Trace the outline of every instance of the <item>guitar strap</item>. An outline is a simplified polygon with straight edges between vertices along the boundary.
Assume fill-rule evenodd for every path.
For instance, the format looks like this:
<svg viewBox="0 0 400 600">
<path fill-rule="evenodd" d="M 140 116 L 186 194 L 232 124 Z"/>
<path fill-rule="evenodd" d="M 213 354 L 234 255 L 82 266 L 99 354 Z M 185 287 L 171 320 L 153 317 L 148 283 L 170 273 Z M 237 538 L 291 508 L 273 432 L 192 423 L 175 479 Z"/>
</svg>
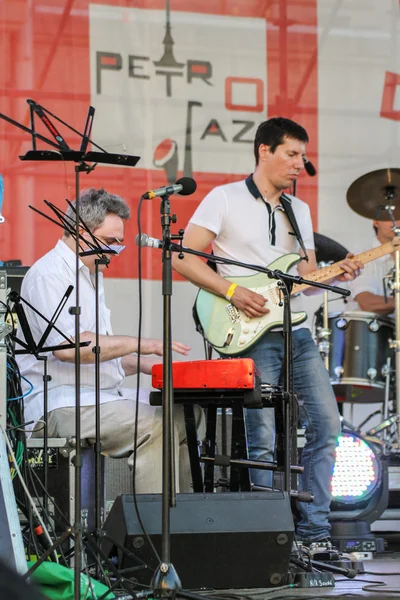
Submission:
<svg viewBox="0 0 400 600">
<path fill-rule="evenodd" d="M 304 254 L 304 259 L 308 262 L 309 259 L 305 247 L 295 215 L 292 206 L 291 199 L 283 193 L 282 193 L 280 197 L 280 202 L 292 228 L 293 232 L 289 232 L 290 234 L 295 236 Z M 249 191 L 255 199 L 264 199 L 253 179 L 253 174 L 250 174 L 247 178 L 245 182 L 247 187 Z M 269 204 L 264 201 L 266 206 L 269 211 L 269 214 L 271 214 L 271 209 Z"/>
</svg>

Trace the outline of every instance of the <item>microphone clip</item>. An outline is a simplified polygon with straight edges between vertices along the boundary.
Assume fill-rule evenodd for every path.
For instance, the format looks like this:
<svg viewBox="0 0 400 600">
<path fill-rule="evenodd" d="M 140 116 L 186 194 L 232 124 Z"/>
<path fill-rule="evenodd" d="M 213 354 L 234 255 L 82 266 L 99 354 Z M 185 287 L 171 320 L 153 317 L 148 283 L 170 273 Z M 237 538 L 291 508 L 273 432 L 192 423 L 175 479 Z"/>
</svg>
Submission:
<svg viewBox="0 0 400 600">
<path fill-rule="evenodd" d="M 181 261 L 184 257 L 184 254 L 182 249 L 182 245 L 184 233 L 184 229 L 179 229 L 178 234 L 172 234 L 171 236 L 171 240 L 176 241 L 178 241 L 178 245 L 180 249 L 179 254 L 178 252 L 178 257 Z"/>
</svg>

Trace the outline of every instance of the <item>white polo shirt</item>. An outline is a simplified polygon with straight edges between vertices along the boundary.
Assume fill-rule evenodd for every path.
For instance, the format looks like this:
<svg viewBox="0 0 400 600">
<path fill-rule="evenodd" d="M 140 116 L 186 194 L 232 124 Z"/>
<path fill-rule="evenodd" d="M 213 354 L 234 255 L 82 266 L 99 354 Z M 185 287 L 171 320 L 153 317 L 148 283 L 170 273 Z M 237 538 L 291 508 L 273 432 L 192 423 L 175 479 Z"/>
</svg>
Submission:
<svg viewBox="0 0 400 600">
<path fill-rule="evenodd" d="M 22 283 L 21 296 L 42 313 L 46 318 L 50 320 L 70 284 L 74 287 L 73 291 L 56 322 L 56 327 L 69 337 L 75 336 L 75 316 L 69 313 L 69 308 L 75 304 L 75 254 L 61 239 L 54 248 L 34 264 L 29 270 Z M 75 406 L 75 364 L 61 361 L 48 351 L 48 373 L 51 377 L 48 386 L 48 399 L 49 411 L 63 407 Z M 25 421 L 35 421 L 43 416 L 43 363 L 30 354 L 16 356 L 21 373 L 33 384 L 33 391 L 24 399 Z M 80 331 L 95 332 L 95 292 L 94 279 L 87 268 L 80 260 L 79 273 L 81 315 L 80 320 Z M 101 403 L 122 399 L 121 385 L 125 376 L 120 359 L 101 362 L 100 375 Z M 82 406 L 95 404 L 95 364 L 81 364 L 81 386 L 80 400 Z M 105 303 L 103 276 L 99 272 L 99 334 L 104 335 L 112 335 L 110 312 Z M 22 302 L 35 342 L 38 343 L 47 325 L 45 321 Z M 53 346 L 65 342 L 64 338 L 53 329 L 44 346 Z M 23 380 L 23 393 L 29 390 L 28 384 Z M 20 339 L 25 340 L 20 327 L 17 334 Z"/>
<path fill-rule="evenodd" d="M 286 254 L 300 251 L 296 237 L 290 233 L 292 229 L 285 213 L 279 208 L 274 208 L 270 216 L 265 199 L 256 199 L 248 190 L 245 180 L 215 187 L 201 202 L 190 221 L 192 223 L 212 231 L 216 236 L 212 244 L 214 255 L 264 267 L 268 267 L 272 262 Z M 285 194 L 290 200 L 306 249 L 314 250 L 313 229 L 308 205 L 296 197 Z M 217 264 L 219 274 L 225 277 L 248 276 L 256 272 L 235 265 Z M 302 294 L 292 299 L 292 310 L 302 310 Z M 289 272 L 297 276 L 297 265 Z"/>
</svg>

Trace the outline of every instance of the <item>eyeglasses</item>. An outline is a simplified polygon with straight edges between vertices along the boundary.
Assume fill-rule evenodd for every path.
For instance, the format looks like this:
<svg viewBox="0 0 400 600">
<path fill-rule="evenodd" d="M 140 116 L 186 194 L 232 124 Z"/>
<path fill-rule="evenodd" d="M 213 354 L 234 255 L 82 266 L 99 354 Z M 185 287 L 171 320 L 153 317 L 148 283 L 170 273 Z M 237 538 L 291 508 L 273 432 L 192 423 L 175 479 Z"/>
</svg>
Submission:
<svg viewBox="0 0 400 600">
<path fill-rule="evenodd" d="M 117 238 L 113 238 L 112 239 L 111 243 L 106 240 L 110 240 L 111 238 L 105 238 L 100 236 L 96 236 L 98 240 L 105 242 L 103 243 L 105 244 L 100 247 L 104 250 L 111 250 L 117 255 L 119 255 L 126 247 L 127 246 L 121 244 L 121 241 Z M 117 243 L 112 243 L 115 242 Z"/>
</svg>

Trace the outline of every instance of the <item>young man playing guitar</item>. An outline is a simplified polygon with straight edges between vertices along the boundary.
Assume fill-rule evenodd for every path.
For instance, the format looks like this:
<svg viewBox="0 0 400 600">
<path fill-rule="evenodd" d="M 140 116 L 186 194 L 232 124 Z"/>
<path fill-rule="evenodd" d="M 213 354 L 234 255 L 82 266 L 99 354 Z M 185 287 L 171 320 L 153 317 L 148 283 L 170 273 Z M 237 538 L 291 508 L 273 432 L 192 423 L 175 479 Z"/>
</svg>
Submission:
<svg viewBox="0 0 400 600">
<path fill-rule="evenodd" d="M 203 200 L 191 219 L 184 236 L 183 245 L 199 251 L 205 251 L 211 243 L 215 255 L 263 267 L 289 253 L 298 252 L 303 258 L 306 253 L 308 260 L 301 260 L 292 273 L 306 277 L 317 268 L 309 206 L 296 197 L 283 195 L 283 190 L 290 188 L 303 168 L 308 136 L 303 127 L 286 118 L 273 118 L 259 125 L 254 144 L 256 165 L 254 173 L 245 180 L 214 188 Z M 329 539 L 330 529 L 328 518 L 331 498 L 330 483 L 335 457 L 335 449 L 340 431 L 339 413 L 327 372 L 308 329 L 295 327 L 293 333 L 293 359 L 295 391 L 304 404 L 300 413 L 300 421 L 306 428 L 306 441 L 302 458 L 304 473 L 301 479 L 301 488 L 315 496 L 312 504 L 300 504 L 301 519 L 297 526 L 297 533 L 302 540 L 309 542 Z M 250 276 L 252 272 L 246 269 L 225 264 L 218 264 L 218 272 L 214 271 L 196 256 L 185 254 L 183 261 L 174 256 L 174 268 L 197 286 L 227 300 L 249 319 L 259 319 L 268 315 L 272 304 L 264 296 L 244 286 L 233 284 L 224 277 Z M 241 352 L 239 356 L 252 358 L 261 374 L 263 382 L 273 384 L 281 383 L 284 364 L 284 342 L 282 331 L 274 329 L 259 337 L 251 347 Z M 261 410 L 248 410 L 246 416 L 249 456 L 253 460 L 271 461 L 273 457 L 275 427 L 273 409 L 265 408 Z M 340 274 L 334 281 L 351 281 L 361 272 L 362 264 L 349 254 L 341 264 Z M 271 472 L 253 469 L 251 475 L 254 485 L 271 486 Z M 302 309 L 303 293 L 292 301 L 292 310 Z M 317 288 L 308 288 L 304 294 L 316 293 Z"/>
</svg>

